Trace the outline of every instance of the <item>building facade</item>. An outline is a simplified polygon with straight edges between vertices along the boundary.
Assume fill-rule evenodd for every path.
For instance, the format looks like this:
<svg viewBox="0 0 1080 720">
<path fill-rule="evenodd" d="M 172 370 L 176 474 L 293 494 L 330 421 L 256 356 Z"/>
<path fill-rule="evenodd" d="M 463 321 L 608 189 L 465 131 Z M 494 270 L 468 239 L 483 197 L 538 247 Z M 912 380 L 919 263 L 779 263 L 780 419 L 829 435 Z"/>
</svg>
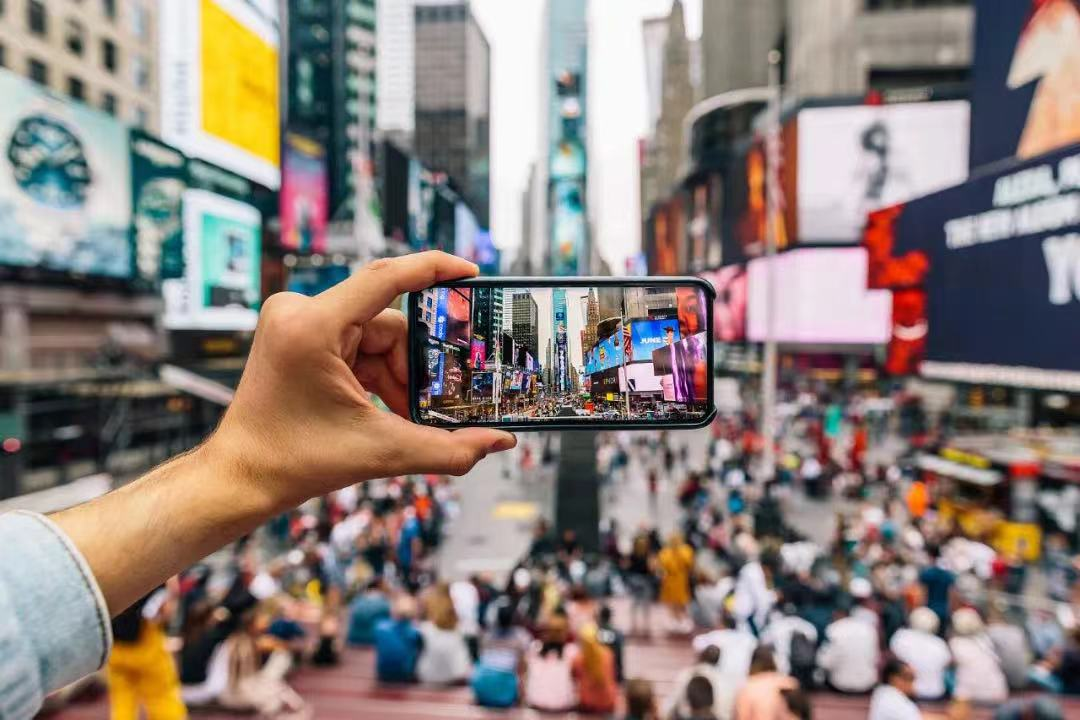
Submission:
<svg viewBox="0 0 1080 720">
<path fill-rule="evenodd" d="M 512 336 L 517 346 L 526 348 L 533 357 L 538 357 L 539 337 L 539 328 L 538 307 L 536 301 L 530 293 L 520 293 L 513 296 L 512 313 Z"/>
<path fill-rule="evenodd" d="M 357 178 L 354 169 L 361 154 L 368 154 L 375 126 L 377 101 L 376 80 L 376 23 L 375 0 L 343 0 L 339 2 L 320 2 L 316 0 L 289 0 L 288 29 L 288 96 L 286 127 L 312 138 L 325 147 L 328 165 L 331 217 L 336 220 L 352 219 L 354 210 Z"/>
<path fill-rule="evenodd" d="M 502 331 L 503 323 L 504 292 L 502 288 L 475 288 L 472 307 L 473 340 L 483 340 L 485 344 L 485 359 L 489 359 L 494 357 L 498 334 Z"/>
<path fill-rule="evenodd" d="M 482 227 L 490 227 L 490 47 L 467 2 L 434 3 L 429 0 L 416 4 L 414 9 L 415 43 L 414 87 L 415 91 L 413 146 L 419 159 L 430 169 L 448 174 L 451 183 L 473 209 Z"/>
<path fill-rule="evenodd" d="M 13 71 L 74 100 L 96 107 L 131 125 L 158 134 L 160 127 L 160 104 L 157 64 L 158 40 L 157 0 L 135 0 L 95 2 L 71 2 L 67 0 L 22 0 L 0 3 L 0 67 Z"/>
<path fill-rule="evenodd" d="M 377 129 L 386 137 L 404 148 L 411 148 L 414 125 L 415 97 L 414 74 L 414 24 L 415 0 L 380 0 L 377 4 L 377 72 L 378 82 L 377 105 Z"/>
<path fill-rule="evenodd" d="M 742 0 L 703 0 L 702 67 L 704 97 L 710 97 L 733 90 L 767 85 L 768 79 L 768 51 L 782 44 L 786 0 L 755 0 L 749 3 Z M 834 19 L 829 9 L 822 7 L 820 3 L 809 3 L 815 5 L 815 12 L 826 13 L 823 22 L 830 22 Z M 793 0 L 790 5 L 799 5 L 801 0 Z"/>
</svg>

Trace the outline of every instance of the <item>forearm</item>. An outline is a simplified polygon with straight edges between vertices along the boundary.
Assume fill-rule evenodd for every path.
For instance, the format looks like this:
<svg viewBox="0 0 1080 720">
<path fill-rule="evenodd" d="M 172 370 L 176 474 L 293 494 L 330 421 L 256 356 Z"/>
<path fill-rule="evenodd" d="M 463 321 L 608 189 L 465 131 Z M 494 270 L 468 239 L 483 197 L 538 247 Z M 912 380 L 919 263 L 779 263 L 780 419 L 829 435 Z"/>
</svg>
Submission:
<svg viewBox="0 0 1080 720">
<path fill-rule="evenodd" d="M 111 614 L 115 615 L 173 575 L 261 524 L 277 509 L 255 483 L 206 445 L 166 462 L 139 479 L 92 502 L 62 512 L 52 517 L 84 556 L 96 578 Z"/>
</svg>

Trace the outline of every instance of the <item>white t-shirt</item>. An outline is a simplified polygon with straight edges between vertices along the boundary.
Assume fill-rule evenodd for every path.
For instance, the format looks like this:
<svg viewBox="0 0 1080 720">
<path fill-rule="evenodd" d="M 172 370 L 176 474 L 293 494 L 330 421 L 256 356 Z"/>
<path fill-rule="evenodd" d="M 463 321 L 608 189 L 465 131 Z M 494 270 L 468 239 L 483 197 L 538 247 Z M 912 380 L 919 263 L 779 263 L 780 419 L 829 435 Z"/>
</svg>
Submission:
<svg viewBox="0 0 1080 720">
<path fill-rule="evenodd" d="M 922 716 L 917 706 L 913 701 L 891 685 L 881 685 L 875 689 L 872 695 L 868 716 L 868 720 L 922 720 Z"/>
<path fill-rule="evenodd" d="M 479 595 L 475 586 L 470 581 L 457 581 L 452 583 L 449 589 L 453 606 L 458 619 L 458 630 L 466 637 L 479 635 Z"/>
<path fill-rule="evenodd" d="M 769 623 L 762 634 L 762 643 L 773 646 L 777 666 L 779 671 L 784 674 L 790 674 L 790 658 L 791 640 L 795 632 L 802 633 L 815 643 L 818 637 L 817 631 L 814 625 L 802 618 L 793 616 L 774 616 Z"/>
<path fill-rule="evenodd" d="M 905 628 L 896 632 L 890 642 L 890 650 L 901 660 L 910 666 L 915 672 L 914 690 L 917 697 L 921 699 L 937 699 L 943 697 L 945 693 L 944 674 L 953 659 L 947 643 L 942 639 L 934 635 Z"/>
<path fill-rule="evenodd" d="M 469 652 L 463 636 L 459 632 L 440 629 L 430 622 L 423 622 L 419 628 L 423 641 L 423 649 L 417 662 L 416 672 L 418 680 L 423 683 L 442 684 L 451 684 L 467 678 L 471 667 Z"/>
<path fill-rule="evenodd" d="M 853 617 L 848 617 L 837 621 L 828 626 L 825 633 L 826 641 L 818 653 L 818 665 L 826 671 L 829 683 L 838 690 L 851 693 L 867 692 L 876 684 L 878 677 L 879 656 L 878 633 L 872 624 Z"/>
<path fill-rule="evenodd" d="M 977 703 L 1003 703 L 1008 697 L 1007 683 L 991 641 L 986 635 L 974 637 L 954 637 L 949 644 L 956 663 L 956 684 L 953 697 Z"/>
<path fill-rule="evenodd" d="M 742 680 L 748 676 L 753 653 L 757 646 L 757 639 L 750 633 L 739 630 L 722 629 L 696 636 L 692 641 L 692 646 L 696 654 L 711 646 L 716 646 L 721 651 L 721 657 L 718 666 L 721 673 L 730 678 Z"/>
</svg>

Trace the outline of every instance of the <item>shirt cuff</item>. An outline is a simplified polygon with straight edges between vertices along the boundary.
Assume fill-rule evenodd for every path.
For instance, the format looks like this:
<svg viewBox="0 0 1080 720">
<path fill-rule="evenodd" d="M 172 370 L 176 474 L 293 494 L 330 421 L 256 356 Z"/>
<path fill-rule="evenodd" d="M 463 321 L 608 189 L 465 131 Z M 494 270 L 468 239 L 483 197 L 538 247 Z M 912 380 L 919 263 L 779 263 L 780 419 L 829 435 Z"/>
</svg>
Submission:
<svg viewBox="0 0 1080 720">
<path fill-rule="evenodd" d="M 0 611 L 9 617 L 0 619 L 0 642 L 12 655 L 0 658 L 0 685 L 18 679 L 26 683 L 25 688 L 36 686 L 40 696 L 62 687 L 102 667 L 107 659 L 112 643 L 110 615 L 99 587 L 86 561 L 68 537 L 50 519 L 35 513 L 17 511 L 0 516 L 0 545 L 4 550 L 0 565 Z M 1 710 L 0 717 L 8 717 Z"/>
</svg>

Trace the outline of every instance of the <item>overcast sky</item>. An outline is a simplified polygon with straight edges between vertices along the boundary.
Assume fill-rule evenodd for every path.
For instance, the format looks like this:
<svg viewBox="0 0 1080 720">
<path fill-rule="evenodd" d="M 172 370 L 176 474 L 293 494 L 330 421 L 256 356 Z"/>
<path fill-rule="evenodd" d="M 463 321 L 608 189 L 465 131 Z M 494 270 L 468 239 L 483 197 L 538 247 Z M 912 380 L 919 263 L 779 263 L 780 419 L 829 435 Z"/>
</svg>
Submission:
<svg viewBox="0 0 1080 720">
<path fill-rule="evenodd" d="M 637 156 L 637 140 L 647 133 L 645 77 L 641 27 L 642 20 L 667 14 L 672 0 L 589 0 L 590 44 L 587 109 L 590 127 L 588 143 L 591 216 L 598 250 L 616 273 L 623 272 L 625 259 L 640 249 Z M 504 249 L 517 248 L 521 242 L 521 198 L 527 182 L 529 164 L 538 157 L 541 61 L 540 54 L 541 0 L 472 0 L 473 10 L 487 36 L 492 50 L 492 220 L 496 244 Z M 701 31 L 701 0 L 685 0 L 689 36 L 698 37 Z"/>
</svg>

